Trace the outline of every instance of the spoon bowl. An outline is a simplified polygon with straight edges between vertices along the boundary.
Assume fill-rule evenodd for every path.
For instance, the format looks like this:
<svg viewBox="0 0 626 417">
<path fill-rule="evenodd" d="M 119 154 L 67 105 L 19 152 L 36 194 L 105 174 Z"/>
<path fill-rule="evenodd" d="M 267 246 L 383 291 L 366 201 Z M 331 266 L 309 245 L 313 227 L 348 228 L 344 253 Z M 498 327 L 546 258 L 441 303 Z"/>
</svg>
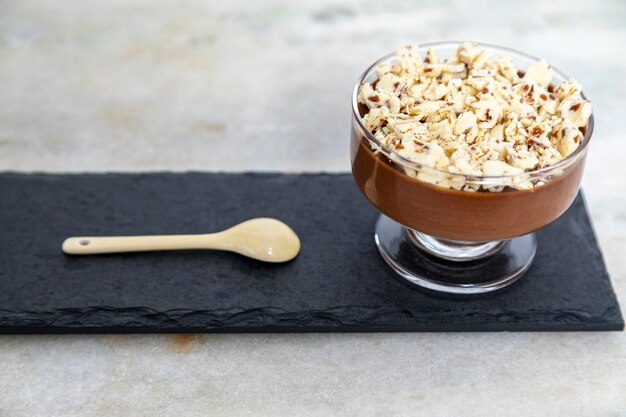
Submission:
<svg viewBox="0 0 626 417">
<path fill-rule="evenodd" d="M 256 218 L 241 223 L 221 233 L 229 241 L 233 244 L 232 251 L 251 258 L 267 262 L 285 262 L 294 258 L 298 255 L 301 246 L 299 238 L 291 228 L 281 221 L 271 218 Z"/>
</svg>

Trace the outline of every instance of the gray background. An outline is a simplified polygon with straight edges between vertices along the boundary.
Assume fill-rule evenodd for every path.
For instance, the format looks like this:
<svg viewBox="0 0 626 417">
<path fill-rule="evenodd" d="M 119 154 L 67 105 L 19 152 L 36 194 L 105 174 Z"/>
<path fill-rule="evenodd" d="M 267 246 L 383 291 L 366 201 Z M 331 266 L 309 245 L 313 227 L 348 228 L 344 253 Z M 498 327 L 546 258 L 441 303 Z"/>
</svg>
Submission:
<svg viewBox="0 0 626 417">
<path fill-rule="evenodd" d="M 506 45 L 545 58 L 581 82 L 594 104 L 597 125 L 583 182 L 594 223 L 620 301 L 626 304 L 626 196 L 624 111 L 626 107 L 625 2 L 526 1 L 500 2 L 431 1 L 296 2 L 94 1 L 0 0 L 0 170 L 41 171 L 249 170 L 310 171 L 348 171 L 349 93 L 357 76 L 374 59 L 407 42 L 467 39 Z M 228 416 L 273 415 L 325 416 L 330 415 L 377 416 L 397 415 L 620 416 L 626 414 L 626 342 L 625 333 L 499 334 L 210 335 L 202 336 L 0 336 L 0 416 L 120 416 L 141 415 Z"/>
</svg>

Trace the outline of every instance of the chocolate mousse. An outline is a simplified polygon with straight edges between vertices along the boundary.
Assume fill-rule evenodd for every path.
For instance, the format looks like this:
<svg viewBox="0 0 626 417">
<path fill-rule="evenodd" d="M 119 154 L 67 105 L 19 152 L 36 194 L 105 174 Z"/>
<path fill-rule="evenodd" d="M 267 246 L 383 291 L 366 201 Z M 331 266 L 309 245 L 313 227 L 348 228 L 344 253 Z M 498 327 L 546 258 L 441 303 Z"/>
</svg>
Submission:
<svg viewBox="0 0 626 417">
<path fill-rule="evenodd" d="M 384 214 L 410 228 L 436 237 L 464 241 L 481 241 L 507 239 L 532 232 L 555 220 L 567 209 L 577 194 L 583 170 L 586 147 L 591 135 L 591 103 L 582 96 L 580 85 L 571 79 L 552 86 L 552 68 L 542 59 L 520 73 L 507 56 L 491 59 L 490 52 L 472 44 L 460 44 L 454 56 L 442 61 L 430 48 L 422 58 L 415 46 L 405 46 L 397 52 L 395 62 L 382 64 L 376 68 L 376 81 L 361 84 L 356 92 L 351 144 L 352 170 L 356 182 L 369 201 Z"/>
</svg>

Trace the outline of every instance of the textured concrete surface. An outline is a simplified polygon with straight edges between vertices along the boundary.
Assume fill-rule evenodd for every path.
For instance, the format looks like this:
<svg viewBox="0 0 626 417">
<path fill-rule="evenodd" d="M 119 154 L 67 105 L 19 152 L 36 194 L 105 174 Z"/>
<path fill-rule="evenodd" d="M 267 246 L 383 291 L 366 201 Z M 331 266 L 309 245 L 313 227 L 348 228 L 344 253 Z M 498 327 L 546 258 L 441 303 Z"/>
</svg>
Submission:
<svg viewBox="0 0 626 417">
<path fill-rule="evenodd" d="M 622 124 L 626 98 L 626 58 L 622 46 L 626 41 L 626 5 L 623 1 L 581 2 L 560 0 L 548 2 L 376 1 L 239 2 L 189 1 L 0 1 L 0 170 L 89 171 L 120 170 L 237 170 L 338 171 L 348 170 L 348 96 L 356 76 L 375 58 L 406 42 L 468 39 L 507 45 L 545 58 L 580 81 L 594 104 L 597 124 L 584 183 L 595 226 L 620 302 L 626 304 L 626 190 L 626 135 Z M 0 417 L 173 415 L 192 416 L 324 416 L 453 415 L 476 416 L 626 416 L 626 334 L 502 334 L 213 335 L 209 336 L 0 336 Z"/>
</svg>

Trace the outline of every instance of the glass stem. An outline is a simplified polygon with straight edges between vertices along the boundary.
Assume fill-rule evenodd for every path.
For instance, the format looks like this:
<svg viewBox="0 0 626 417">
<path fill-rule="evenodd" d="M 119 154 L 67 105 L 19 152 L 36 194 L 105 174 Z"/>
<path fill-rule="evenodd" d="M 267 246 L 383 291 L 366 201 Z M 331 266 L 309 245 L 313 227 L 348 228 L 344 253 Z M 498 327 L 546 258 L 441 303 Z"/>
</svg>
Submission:
<svg viewBox="0 0 626 417">
<path fill-rule="evenodd" d="M 481 242 L 474 242 L 451 240 L 438 238 L 407 228 L 406 231 L 409 238 L 418 248 L 427 253 L 436 257 L 455 262 L 463 262 L 481 259 L 492 255 L 499 251 L 506 242 L 506 240 L 501 240 Z"/>
</svg>

